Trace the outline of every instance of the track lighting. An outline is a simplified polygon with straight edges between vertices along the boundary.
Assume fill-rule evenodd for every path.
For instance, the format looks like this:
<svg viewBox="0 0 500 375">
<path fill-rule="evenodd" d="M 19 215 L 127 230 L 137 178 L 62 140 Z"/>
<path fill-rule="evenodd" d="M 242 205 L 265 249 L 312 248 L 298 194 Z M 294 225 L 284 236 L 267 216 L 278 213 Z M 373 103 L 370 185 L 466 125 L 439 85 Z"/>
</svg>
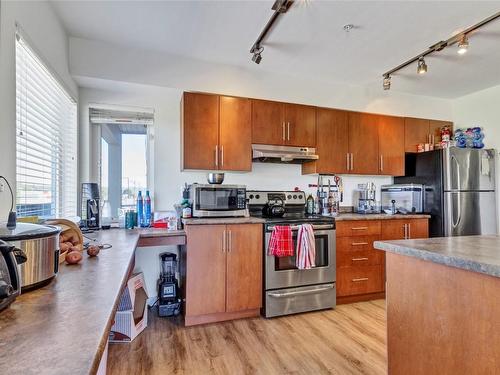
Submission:
<svg viewBox="0 0 500 375">
<path fill-rule="evenodd" d="M 391 77 L 390 75 L 386 75 L 383 80 L 383 89 L 386 90 L 390 90 L 391 84 Z"/>
<path fill-rule="evenodd" d="M 428 55 L 439 52 L 448 47 L 457 44 L 458 46 L 458 53 L 463 55 L 467 51 L 469 44 L 467 35 L 488 24 L 493 21 L 500 19 L 500 12 L 497 12 L 489 17 L 471 26 L 457 34 L 456 34 L 445 40 L 440 41 L 429 47 L 423 52 L 387 71 L 383 75 L 383 90 L 390 90 L 390 81 L 392 74 L 407 67 L 417 61 L 417 74 L 424 74 L 427 72 L 428 68 L 424 58 Z"/>
<path fill-rule="evenodd" d="M 417 72 L 419 74 L 424 74 L 428 71 L 427 66 L 423 57 L 421 57 L 418 59 Z"/>
<path fill-rule="evenodd" d="M 464 34 L 460 40 L 458 44 L 458 54 L 462 55 L 466 53 L 468 49 L 469 45 L 469 42 L 467 36 Z"/>
</svg>

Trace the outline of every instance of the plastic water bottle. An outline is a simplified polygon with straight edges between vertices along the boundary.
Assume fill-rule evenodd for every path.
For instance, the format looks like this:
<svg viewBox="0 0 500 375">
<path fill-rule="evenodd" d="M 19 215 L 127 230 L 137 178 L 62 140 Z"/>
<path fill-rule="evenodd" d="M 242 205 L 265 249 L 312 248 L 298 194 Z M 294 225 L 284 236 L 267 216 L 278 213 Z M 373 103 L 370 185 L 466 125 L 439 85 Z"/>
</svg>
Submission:
<svg viewBox="0 0 500 375">
<path fill-rule="evenodd" d="M 141 191 L 139 191 L 138 194 L 136 202 L 137 214 L 137 225 L 138 227 L 142 227 L 143 226 L 144 218 L 143 199 Z"/>
<path fill-rule="evenodd" d="M 144 216 L 143 227 L 149 227 L 151 223 L 151 200 L 149 190 L 147 190 L 146 193 L 144 200 Z"/>
</svg>

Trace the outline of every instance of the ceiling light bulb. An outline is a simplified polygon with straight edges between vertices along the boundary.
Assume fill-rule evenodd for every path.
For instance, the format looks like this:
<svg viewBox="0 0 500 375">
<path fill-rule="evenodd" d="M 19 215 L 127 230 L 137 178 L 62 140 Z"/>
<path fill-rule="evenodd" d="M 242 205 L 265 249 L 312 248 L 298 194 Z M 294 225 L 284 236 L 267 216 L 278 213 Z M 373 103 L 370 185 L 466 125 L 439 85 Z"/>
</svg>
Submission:
<svg viewBox="0 0 500 375">
<path fill-rule="evenodd" d="M 461 55 L 466 53 L 469 46 L 469 44 L 468 39 L 466 35 L 463 35 L 458 44 L 458 54 L 462 54 Z"/>
<path fill-rule="evenodd" d="M 418 61 L 417 69 L 417 73 L 420 74 L 425 74 L 427 71 L 427 65 L 423 57 L 420 57 Z"/>
<path fill-rule="evenodd" d="M 392 76 L 388 75 L 384 77 L 383 82 L 383 89 L 386 90 L 390 90 L 391 84 L 391 77 Z"/>
</svg>

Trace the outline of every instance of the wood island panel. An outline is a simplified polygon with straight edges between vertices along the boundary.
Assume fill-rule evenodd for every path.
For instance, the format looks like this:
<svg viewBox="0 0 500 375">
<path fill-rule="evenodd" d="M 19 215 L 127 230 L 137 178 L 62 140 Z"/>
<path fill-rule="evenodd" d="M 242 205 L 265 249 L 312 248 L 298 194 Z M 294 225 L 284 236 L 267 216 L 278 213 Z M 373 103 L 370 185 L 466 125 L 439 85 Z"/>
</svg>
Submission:
<svg viewBox="0 0 500 375">
<path fill-rule="evenodd" d="M 460 269 L 407 256 L 387 252 L 387 322 L 388 344 L 388 374 L 443 375 L 468 374 L 500 374 L 500 368 L 500 278 Z"/>
</svg>

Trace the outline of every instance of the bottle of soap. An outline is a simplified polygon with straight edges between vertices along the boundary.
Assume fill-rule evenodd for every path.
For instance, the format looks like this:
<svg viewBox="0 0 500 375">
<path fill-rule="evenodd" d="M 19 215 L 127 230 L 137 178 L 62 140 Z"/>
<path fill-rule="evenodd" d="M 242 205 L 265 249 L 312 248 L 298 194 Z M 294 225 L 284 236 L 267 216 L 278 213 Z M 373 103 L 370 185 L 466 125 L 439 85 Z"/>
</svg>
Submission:
<svg viewBox="0 0 500 375">
<path fill-rule="evenodd" d="M 143 227 L 149 227 L 151 222 L 151 201 L 150 194 L 149 190 L 146 190 L 146 194 L 144 198 L 144 214 Z"/>
<path fill-rule="evenodd" d="M 309 195 L 306 202 L 306 213 L 309 215 L 313 215 L 315 210 L 314 211 L 315 204 L 313 196 L 310 193 Z"/>
<path fill-rule="evenodd" d="M 142 227 L 143 226 L 144 218 L 144 210 L 142 193 L 143 192 L 139 191 L 137 197 L 136 203 L 137 219 L 137 225 L 138 227 Z"/>
</svg>

